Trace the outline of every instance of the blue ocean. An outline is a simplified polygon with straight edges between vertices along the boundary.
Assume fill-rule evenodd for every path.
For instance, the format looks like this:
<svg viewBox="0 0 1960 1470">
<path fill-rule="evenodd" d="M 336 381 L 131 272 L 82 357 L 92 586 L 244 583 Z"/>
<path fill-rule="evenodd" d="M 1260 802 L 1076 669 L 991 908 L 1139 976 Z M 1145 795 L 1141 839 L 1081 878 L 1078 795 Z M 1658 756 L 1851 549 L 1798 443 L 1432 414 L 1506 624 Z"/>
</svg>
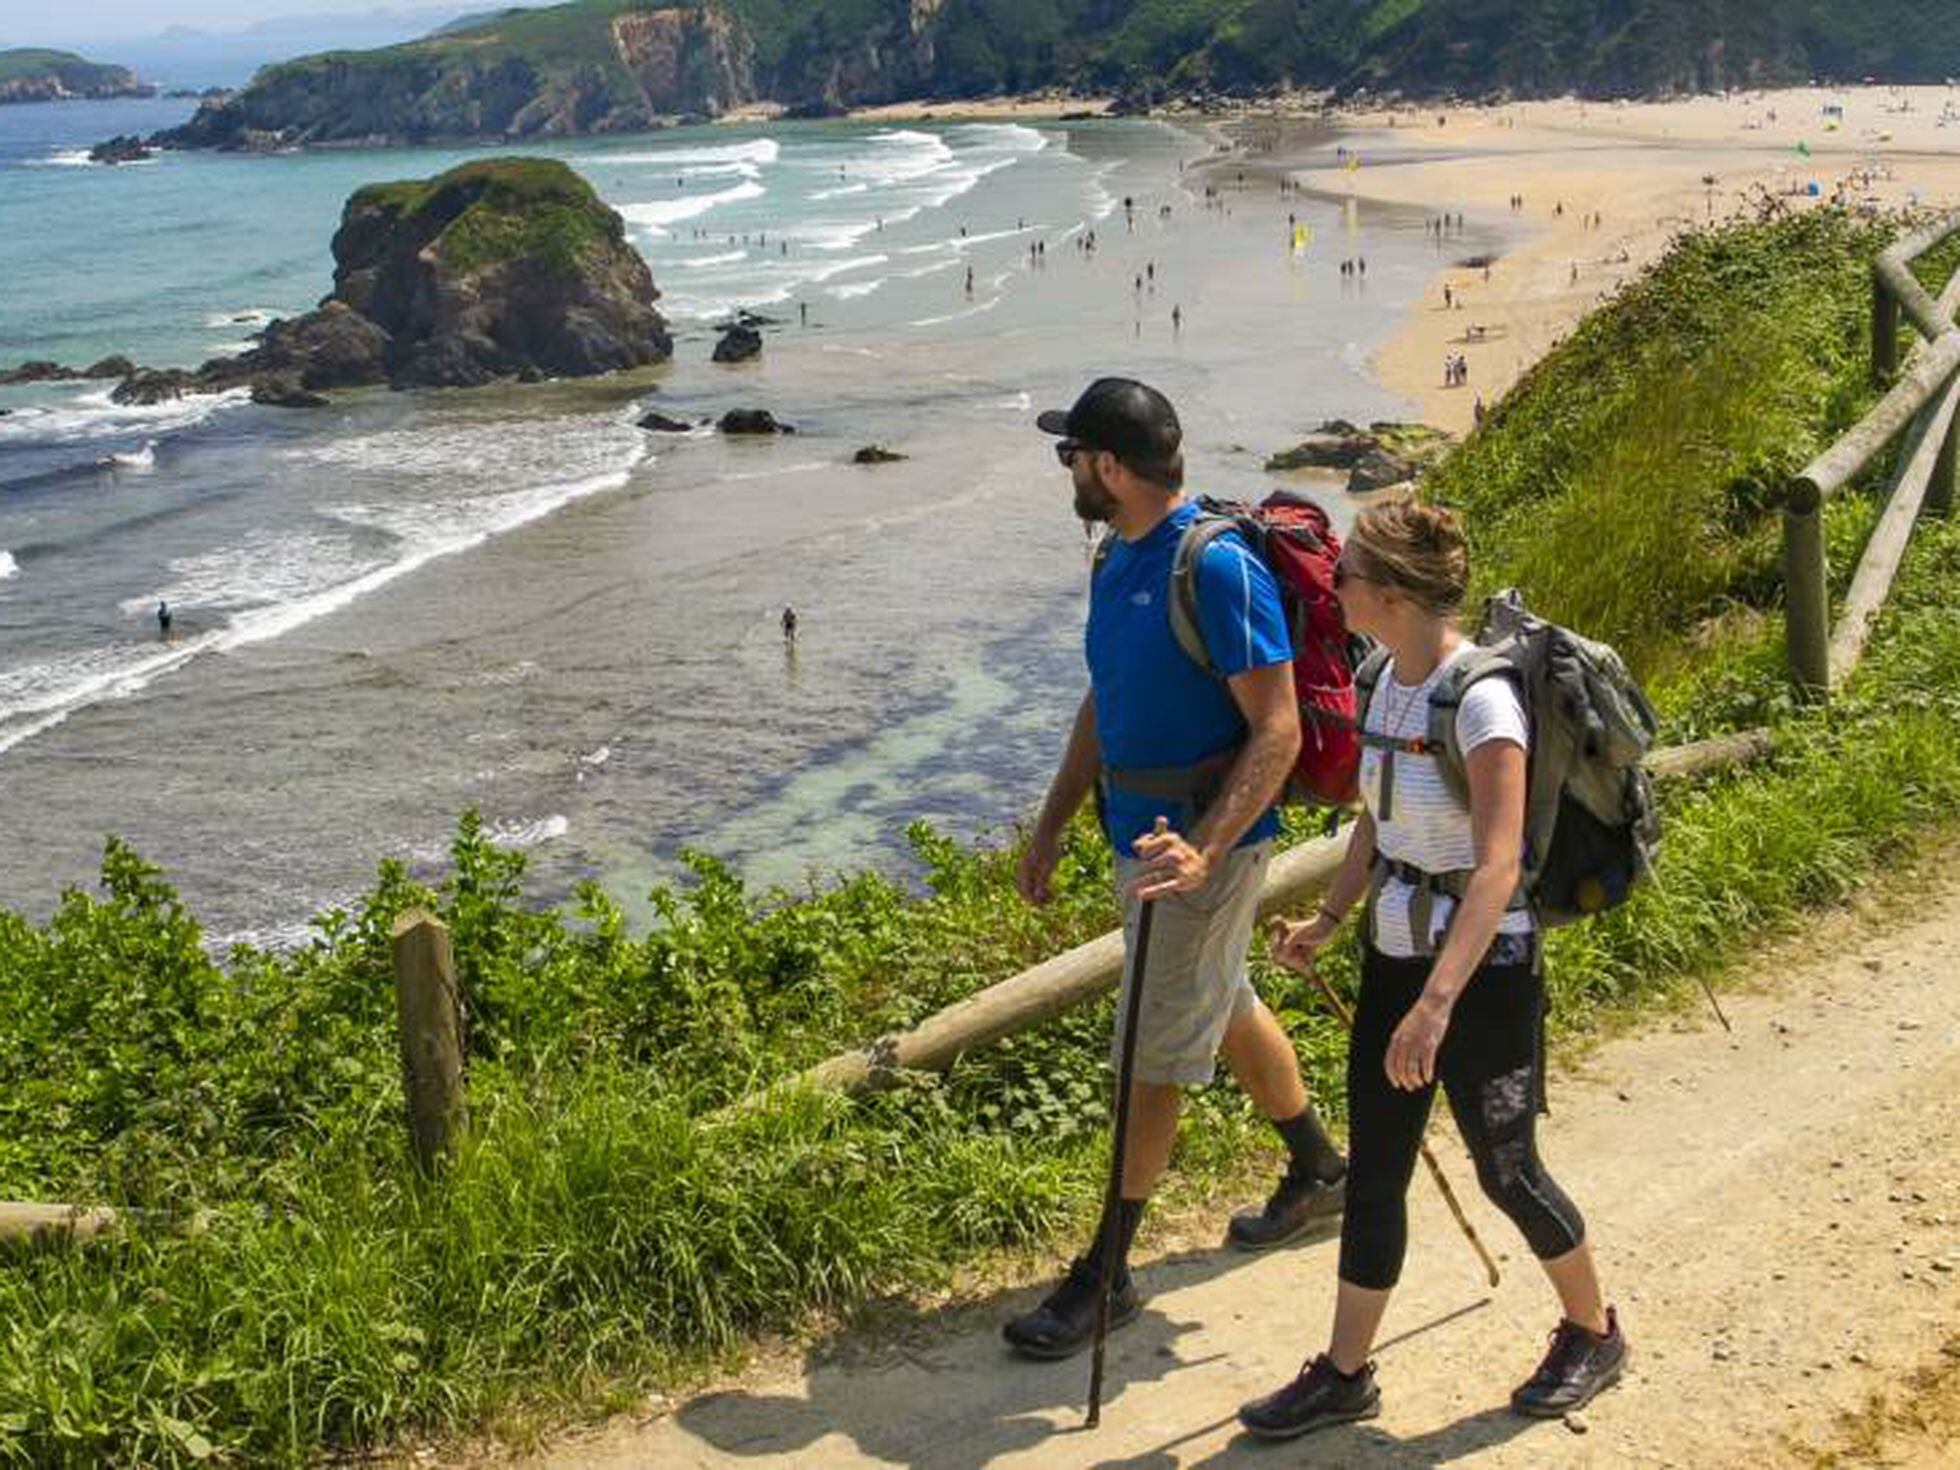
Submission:
<svg viewBox="0 0 1960 1470">
<path fill-rule="evenodd" d="M 525 146 L 577 168 L 621 214 L 650 265 L 677 342 L 672 363 L 618 380 L 442 392 L 341 394 L 323 411 L 259 408 L 237 393 L 121 408 L 104 382 L 0 388 L 0 904 L 38 916 L 93 872 L 112 833 L 167 869 L 216 936 L 292 941 L 312 914 L 358 893 L 384 856 L 433 872 L 464 808 L 531 853 L 544 897 L 595 877 L 631 904 L 691 846 L 730 860 L 757 883 L 799 884 L 865 865 L 904 869 L 906 824 L 924 818 L 966 837 L 1000 833 L 1037 803 L 1080 692 L 1084 535 L 1034 414 L 1110 370 L 1158 382 L 1183 412 L 1195 490 L 1253 496 L 1272 486 L 1263 459 L 1324 416 L 1384 417 L 1402 408 L 1368 379 L 1367 355 L 1421 291 L 1437 253 L 1418 216 L 1290 194 L 1221 166 L 1222 134 L 1149 120 L 1056 122 L 771 122 Z M 187 101 L 0 107 L 0 366 L 43 357 L 82 366 L 112 352 L 171 367 L 242 349 L 269 320 L 307 310 L 332 288 L 329 244 L 347 196 L 365 182 L 430 175 L 485 150 L 337 150 L 269 156 L 174 154 L 115 168 L 85 162 L 90 142 L 181 121 Z M 694 423 L 733 407 L 766 407 L 799 432 L 762 443 L 641 431 L 648 407 Z M 759 363 L 712 365 L 715 324 L 740 307 L 770 318 Z M 906 454 L 901 464 L 855 466 L 851 451 L 876 442 Z M 1336 272 L 1337 256 L 1368 255 L 1365 289 Z M 777 630 L 785 605 L 802 621 L 794 649 Z"/>
</svg>

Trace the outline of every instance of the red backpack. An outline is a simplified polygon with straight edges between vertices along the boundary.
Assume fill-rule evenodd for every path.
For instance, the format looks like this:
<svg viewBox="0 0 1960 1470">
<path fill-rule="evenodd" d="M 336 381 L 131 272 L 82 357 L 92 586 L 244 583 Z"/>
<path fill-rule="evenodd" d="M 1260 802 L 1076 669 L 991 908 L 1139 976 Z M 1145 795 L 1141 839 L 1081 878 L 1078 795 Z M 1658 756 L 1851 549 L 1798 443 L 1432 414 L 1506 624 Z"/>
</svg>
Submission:
<svg viewBox="0 0 1960 1470">
<path fill-rule="evenodd" d="M 1313 500 L 1277 490 L 1256 506 L 1200 498 L 1200 514 L 1182 536 L 1173 558 L 1169 623 L 1180 647 L 1200 668 L 1221 678 L 1205 647 L 1200 625 L 1195 570 L 1197 559 L 1218 535 L 1235 530 L 1269 569 L 1278 586 L 1291 635 L 1294 677 L 1303 742 L 1285 798 L 1328 807 L 1343 805 L 1356 799 L 1361 748 L 1349 634 L 1334 588 L 1333 568 L 1342 548 L 1325 512 Z"/>
</svg>

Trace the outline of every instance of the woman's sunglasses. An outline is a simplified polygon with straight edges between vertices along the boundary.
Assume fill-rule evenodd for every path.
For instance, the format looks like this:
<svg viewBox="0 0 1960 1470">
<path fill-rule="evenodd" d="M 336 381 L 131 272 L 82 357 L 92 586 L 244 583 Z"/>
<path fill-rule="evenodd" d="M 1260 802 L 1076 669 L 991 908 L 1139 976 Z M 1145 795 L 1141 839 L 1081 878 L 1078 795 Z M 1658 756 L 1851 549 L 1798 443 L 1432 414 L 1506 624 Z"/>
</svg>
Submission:
<svg viewBox="0 0 1960 1470">
<path fill-rule="evenodd" d="M 1345 553 L 1337 558 L 1332 569 L 1332 585 L 1338 591 L 1349 581 L 1371 581 L 1375 580 L 1355 570 L 1349 563 Z"/>
</svg>

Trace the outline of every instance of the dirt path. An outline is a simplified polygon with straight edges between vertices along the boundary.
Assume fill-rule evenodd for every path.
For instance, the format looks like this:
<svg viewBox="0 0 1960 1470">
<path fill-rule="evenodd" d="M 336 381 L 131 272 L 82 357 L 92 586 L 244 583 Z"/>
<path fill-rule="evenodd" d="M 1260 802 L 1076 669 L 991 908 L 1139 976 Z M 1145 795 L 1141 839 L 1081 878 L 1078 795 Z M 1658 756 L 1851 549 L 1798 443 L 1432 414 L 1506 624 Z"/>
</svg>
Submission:
<svg viewBox="0 0 1960 1470">
<path fill-rule="evenodd" d="M 1960 877 L 1890 908 L 1830 918 L 1758 961 L 1759 992 L 1727 996 L 1734 1036 L 1692 1011 L 1611 1043 L 1555 1083 L 1546 1157 L 1588 1214 L 1603 1270 L 1636 1349 L 1628 1379 L 1573 1423 L 1528 1424 L 1505 1411 L 1506 1393 L 1532 1366 L 1556 1314 L 1547 1288 L 1504 1220 L 1476 1194 L 1468 1162 L 1443 1122 L 1431 1134 L 1483 1236 L 1502 1250 L 1503 1285 L 1487 1292 L 1467 1247 L 1420 1175 L 1413 1195 L 1411 1259 L 1379 1355 L 1385 1407 L 1380 1420 L 1276 1449 L 1237 1433 L 1235 1406 L 1276 1386 L 1323 1337 L 1331 1303 L 1335 1247 L 1327 1240 L 1256 1259 L 1221 1250 L 1186 1252 L 1145 1266 L 1146 1316 L 1113 1339 L 1102 1428 L 1079 1430 L 1087 1360 L 1036 1366 L 1009 1357 L 996 1339 L 997 1320 L 1033 1301 L 1033 1289 L 909 1323 L 682 1404 L 673 1414 L 554 1444 L 528 1463 L 558 1467 L 919 1466 L 1149 1467 L 1294 1465 L 1669 1466 L 1812 1463 L 1796 1446 L 1845 1443 L 1842 1418 L 1938 1359 L 1960 1316 Z M 1946 1449 L 1908 1431 L 1882 1463 L 1951 1464 Z"/>
</svg>

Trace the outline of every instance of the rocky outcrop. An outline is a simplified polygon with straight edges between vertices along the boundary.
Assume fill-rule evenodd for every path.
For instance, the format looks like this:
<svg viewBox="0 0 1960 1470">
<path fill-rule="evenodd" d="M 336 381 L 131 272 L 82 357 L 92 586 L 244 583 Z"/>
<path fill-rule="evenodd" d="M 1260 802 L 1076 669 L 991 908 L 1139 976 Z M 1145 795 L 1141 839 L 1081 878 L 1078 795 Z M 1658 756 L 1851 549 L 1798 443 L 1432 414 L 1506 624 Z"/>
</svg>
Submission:
<svg viewBox="0 0 1960 1470">
<path fill-rule="evenodd" d="M 637 86 L 649 114 L 697 114 L 713 117 L 757 98 L 752 70 L 753 44 L 746 29 L 719 7 L 694 9 L 670 8 L 628 11 L 611 18 L 612 47 Z"/>
<path fill-rule="evenodd" d="M 94 146 L 89 150 L 88 157 L 90 162 L 114 165 L 123 163 L 140 162 L 153 157 L 156 151 L 135 135 L 119 135 Z"/>
<path fill-rule="evenodd" d="M 1365 493 L 1413 479 L 1443 457 L 1456 441 L 1451 434 L 1423 425 L 1379 420 L 1364 430 L 1346 420 L 1328 420 L 1294 447 L 1269 457 L 1265 467 L 1269 472 L 1311 468 L 1350 471 L 1346 489 L 1352 493 Z"/>
<path fill-rule="evenodd" d="M 0 49 L 0 104 L 125 97 L 151 97 L 157 89 L 141 82 L 127 67 L 92 63 L 73 53 L 35 48 Z"/>
<path fill-rule="evenodd" d="M 638 428 L 652 432 L 675 433 L 684 433 L 691 432 L 694 426 L 685 421 L 673 418 L 653 410 L 638 420 Z"/>
<path fill-rule="evenodd" d="M 852 463 L 862 465 L 890 463 L 904 461 L 909 456 L 878 445 L 870 445 L 858 449 L 852 457 Z"/>
<path fill-rule="evenodd" d="M 316 408 L 329 406 L 330 400 L 324 395 L 304 389 L 297 379 L 285 375 L 258 379 L 252 384 L 251 401 L 258 405 L 285 408 Z"/>
<path fill-rule="evenodd" d="M 712 360 L 718 363 L 733 363 L 751 360 L 760 356 L 763 344 L 761 333 L 753 327 L 738 323 L 727 328 L 713 350 Z"/>
<path fill-rule="evenodd" d="M 115 355 L 102 358 L 85 369 L 78 369 L 48 360 L 29 360 L 12 369 L 0 370 L 0 386 L 49 381 L 67 381 L 126 377 L 137 371 L 136 365 L 126 357 Z"/>
<path fill-rule="evenodd" d="M 113 396 L 121 404 L 155 403 L 189 394 L 250 387 L 255 402 L 285 407 L 318 407 L 320 390 L 375 385 L 473 386 L 496 381 L 603 374 L 664 359 L 672 349 L 645 260 L 625 243 L 623 222 L 573 171 L 555 160 L 493 159 L 460 166 L 433 180 L 370 186 L 351 196 L 334 240 L 335 293 L 311 313 L 270 323 L 249 352 L 210 360 L 195 370 L 143 370 L 121 357 L 104 358 L 86 375 L 123 377 Z M 55 362 L 32 362 L 0 375 L 0 384 L 85 376 Z"/>
<path fill-rule="evenodd" d="M 770 411 L 762 409 L 733 409 L 724 413 L 716 424 L 721 433 L 731 435 L 749 435 L 792 434 L 796 432 L 793 426 L 777 421 Z"/>
<path fill-rule="evenodd" d="M 1282 471 L 1306 468 L 1349 469 L 1378 444 L 1377 439 L 1348 421 L 1335 419 L 1326 421 L 1292 448 L 1271 456 L 1264 467 L 1269 471 Z"/>
<path fill-rule="evenodd" d="M 205 377 L 203 369 L 196 372 L 179 369 L 139 369 L 112 391 L 111 398 L 116 404 L 145 406 L 179 399 L 189 394 L 220 391 L 222 386 L 215 377 Z"/>
<path fill-rule="evenodd" d="M 647 130 L 678 119 L 709 119 L 758 96 L 752 68 L 753 44 L 748 31 L 728 10 L 714 6 L 649 6 L 609 14 L 606 6 L 506 11 L 418 41 L 374 51 L 308 57 L 264 69 L 244 91 L 208 102 L 187 124 L 154 135 L 158 146 L 261 150 L 321 143 L 409 144 L 487 136 L 511 139 Z"/>
<path fill-rule="evenodd" d="M 340 300 L 329 299 L 314 311 L 297 318 L 272 321 L 260 336 L 260 345 L 236 360 L 251 372 L 278 377 L 289 377 L 308 390 L 364 386 L 388 381 L 390 333 Z"/>
<path fill-rule="evenodd" d="M 29 360 L 12 369 L 0 370 L 0 386 L 7 386 L 47 381 L 65 381 L 79 378 L 84 375 L 77 370 L 49 360 Z"/>
<path fill-rule="evenodd" d="M 351 197 L 335 240 L 335 298 L 388 336 L 383 354 L 390 383 L 469 387 L 532 368 L 548 376 L 582 376 L 610 372 L 661 360 L 671 353 L 671 339 L 654 304 L 659 297 L 644 259 L 625 240 L 623 222 L 574 171 L 560 162 L 532 159 L 496 159 L 462 165 L 432 181 L 370 187 Z"/>
</svg>

